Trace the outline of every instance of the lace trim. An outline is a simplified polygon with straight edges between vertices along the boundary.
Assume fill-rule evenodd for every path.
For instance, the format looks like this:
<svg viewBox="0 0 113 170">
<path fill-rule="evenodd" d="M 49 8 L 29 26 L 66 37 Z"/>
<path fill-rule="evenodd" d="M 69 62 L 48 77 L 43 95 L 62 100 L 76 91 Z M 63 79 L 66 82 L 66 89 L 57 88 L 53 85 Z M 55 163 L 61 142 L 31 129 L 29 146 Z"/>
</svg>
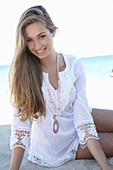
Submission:
<svg viewBox="0 0 113 170">
<path fill-rule="evenodd" d="M 69 95 L 71 91 L 73 82 L 72 79 L 70 71 L 70 69 L 66 69 L 66 71 L 61 73 L 60 74 L 60 105 L 59 114 L 61 114 L 61 113 L 67 105 L 69 103 L 70 95 Z M 50 109 L 51 111 L 52 109 L 50 98 L 47 91 L 47 86 L 46 88 L 45 83 L 43 83 L 42 90 L 43 91 L 45 100 L 48 105 Z M 51 93 L 53 101 L 53 106 L 56 111 L 56 104 L 57 100 L 55 98 L 55 91 L 51 85 L 49 83 L 49 86 Z M 49 82 L 48 77 L 46 74 L 45 79 L 46 77 L 48 84 Z"/>
<path fill-rule="evenodd" d="M 76 156 L 76 153 L 78 149 L 79 144 L 79 140 L 80 139 L 76 138 L 74 145 L 71 147 L 65 157 L 61 160 L 60 160 L 57 162 L 49 164 L 48 161 L 45 161 L 44 158 L 39 156 L 40 155 L 35 155 L 35 154 L 30 152 L 30 154 L 28 158 L 31 162 L 35 163 L 42 166 L 52 167 L 56 167 L 60 166 L 66 162 L 68 162 L 70 160 L 75 160 Z"/>
<path fill-rule="evenodd" d="M 85 148 L 86 147 L 86 143 L 89 138 L 99 139 L 96 129 L 95 125 L 93 124 L 95 123 L 89 122 L 85 123 L 83 123 L 76 126 L 77 132 L 79 137 L 79 141 L 81 145 L 82 148 Z"/>
<path fill-rule="evenodd" d="M 16 147 L 21 147 L 25 149 L 29 149 L 30 147 L 30 131 L 28 130 L 12 129 L 11 139 L 10 148 L 12 149 Z"/>
</svg>

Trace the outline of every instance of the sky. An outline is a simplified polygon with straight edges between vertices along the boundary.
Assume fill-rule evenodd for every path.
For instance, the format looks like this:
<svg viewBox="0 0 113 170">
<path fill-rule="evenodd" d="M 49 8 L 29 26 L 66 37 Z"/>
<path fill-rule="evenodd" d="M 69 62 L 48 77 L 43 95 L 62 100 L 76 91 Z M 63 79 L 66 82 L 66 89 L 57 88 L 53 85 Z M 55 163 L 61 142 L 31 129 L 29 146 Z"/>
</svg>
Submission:
<svg viewBox="0 0 113 170">
<path fill-rule="evenodd" d="M 113 0 L 0 0 L 0 55 L 0 65 L 5 64 L 3 65 L 10 64 L 13 58 L 14 51 L 15 45 L 15 36 L 16 28 L 19 19 L 23 12 L 28 8 L 35 5 L 43 5 L 46 9 L 55 24 L 59 29 L 54 39 L 54 44 L 56 51 L 67 54 L 77 55 L 75 56 L 80 57 L 88 57 L 106 55 L 113 55 Z"/>
</svg>

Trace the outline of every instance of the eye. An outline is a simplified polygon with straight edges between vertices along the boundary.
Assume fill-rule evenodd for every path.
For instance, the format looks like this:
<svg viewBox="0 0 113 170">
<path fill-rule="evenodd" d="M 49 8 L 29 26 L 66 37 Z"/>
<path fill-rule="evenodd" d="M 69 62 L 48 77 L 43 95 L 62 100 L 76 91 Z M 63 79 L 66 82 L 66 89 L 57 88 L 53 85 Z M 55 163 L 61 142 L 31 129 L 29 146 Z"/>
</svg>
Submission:
<svg viewBox="0 0 113 170">
<path fill-rule="evenodd" d="M 41 35 L 40 38 L 41 39 L 45 37 L 47 35 Z"/>
<path fill-rule="evenodd" d="M 27 42 L 31 42 L 33 40 L 31 39 L 27 39 Z"/>
</svg>

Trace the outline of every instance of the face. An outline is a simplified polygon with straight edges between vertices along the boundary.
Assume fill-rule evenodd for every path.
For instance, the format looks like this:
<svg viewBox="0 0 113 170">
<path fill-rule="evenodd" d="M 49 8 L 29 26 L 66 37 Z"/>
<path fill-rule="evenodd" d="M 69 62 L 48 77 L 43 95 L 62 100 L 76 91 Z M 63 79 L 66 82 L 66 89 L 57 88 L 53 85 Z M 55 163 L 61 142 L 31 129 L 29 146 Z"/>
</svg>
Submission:
<svg viewBox="0 0 113 170">
<path fill-rule="evenodd" d="M 49 54 L 50 56 L 53 50 L 54 50 L 53 45 L 53 41 L 54 33 L 50 33 L 50 32 L 43 24 L 39 22 L 34 22 L 36 23 L 31 24 L 27 26 L 26 25 L 25 32 L 27 37 L 26 39 L 26 43 L 29 50 L 29 51 L 39 58 L 42 59 L 48 56 Z"/>
</svg>

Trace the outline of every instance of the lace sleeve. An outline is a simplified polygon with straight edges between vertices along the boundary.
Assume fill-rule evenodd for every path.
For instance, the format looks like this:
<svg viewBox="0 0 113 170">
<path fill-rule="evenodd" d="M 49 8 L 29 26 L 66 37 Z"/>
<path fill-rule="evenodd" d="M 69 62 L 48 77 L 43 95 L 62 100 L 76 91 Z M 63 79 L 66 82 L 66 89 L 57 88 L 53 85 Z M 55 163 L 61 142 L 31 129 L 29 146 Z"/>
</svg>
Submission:
<svg viewBox="0 0 113 170">
<path fill-rule="evenodd" d="M 17 112 L 17 108 L 15 107 L 14 106 L 12 118 L 11 131 L 10 145 L 10 149 L 12 149 L 16 147 L 21 147 L 25 149 L 28 149 L 28 151 L 30 147 L 31 131 L 31 120 L 30 116 L 26 121 L 23 122 L 21 121 L 19 116 L 16 116 Z"/>
<path fill-rule="evenodd" d="M 76 125 L 76 129 L 79 137 L 79 141 L 81 145 L 82 148 L 85 148 L 86 147 L 86 143 L 88 139 L 93 138 L 98 140 L 99 138 L 97 133 L 96 128 L 94 124 L 95 123 L 89 122 L 86 122 Z"/>
<path fill-rule="evenodd" d="M 26 129 L 27 130 L 23 129 L 24 130 L 20 129 L 12 129 L 11 132 L 12 130 L 11 135 L 10 148 L 12 149 L 16 147 L 22 147 L 24 149 L 28 149 L 29 151 L 30 145 L 30 130 Z"/>
<path fill-rule="evenodd" d="M 90 138 L 99 139 L 98 136 L 95 125 L 94 124 L 93 118 L 90 112 L 93 109 L 89 108 L 86 92 L 85 88 L 86 86 L 86 77 L 84 68 L 81 62 L 79 60 L 77 63 L 76 61 L 76 66 L 74 70 L 75 80 L 75 85 L 74 83 L 76 90 L 76 99 L 75 99 L 73 107 L 74 107 L 74 121 L 75 125 L 78 135 L 81 146 L 83 149 L 86 145 L 86 141 Z"/>
</svg>

